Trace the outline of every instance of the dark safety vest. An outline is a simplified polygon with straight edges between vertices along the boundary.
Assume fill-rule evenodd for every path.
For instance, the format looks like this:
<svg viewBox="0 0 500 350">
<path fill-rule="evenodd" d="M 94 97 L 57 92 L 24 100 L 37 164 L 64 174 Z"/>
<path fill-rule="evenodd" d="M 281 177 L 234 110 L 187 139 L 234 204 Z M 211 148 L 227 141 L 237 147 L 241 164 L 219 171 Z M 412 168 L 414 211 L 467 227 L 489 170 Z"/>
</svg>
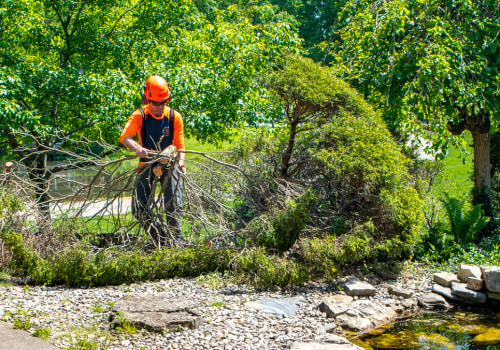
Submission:
<svg viewBox="0 0 500 350">
<path fill-rule="evenodd" d="M 173 144 L 174 125 L 175 113 L 174 109 L 170 108 L 170 118 L 164 115 L 161 119 L 155 119 L 151 114 L 146 115 L 143 109 L 139 108 L 142 116 L 142 126 L 140 132 L 141 133 L 142 147 L 159 152 Z M 141 158 L 142 163 L 146 161 L 145 159 Z"/>
</svg>

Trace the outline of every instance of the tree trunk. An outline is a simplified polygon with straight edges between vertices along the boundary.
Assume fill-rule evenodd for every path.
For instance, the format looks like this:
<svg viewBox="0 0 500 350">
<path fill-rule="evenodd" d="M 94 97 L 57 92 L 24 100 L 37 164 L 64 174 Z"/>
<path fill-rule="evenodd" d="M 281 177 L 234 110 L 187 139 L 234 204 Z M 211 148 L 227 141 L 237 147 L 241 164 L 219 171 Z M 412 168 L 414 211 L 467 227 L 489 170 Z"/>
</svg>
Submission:
<svg viewBox="0 0 500 350">
<path fill-rule="evenodd" d="M 491 197 L 491 174 L 490 151 L 490 142 L 491 136 L 489 132 L 485 133 L 477 132 L 471 132 L 473 141 L 474 157 L 474 182 L 473 201 L 473 205 L 482 204 L 482 208 L 487 216 L 493 217 L 494 215 Z"/>
<path fill-rule="evenodd" d="M 49 188 L 50 174 L 47 173 L 46 164 L 46 155 L 34 155 L 35 159 L 31 159 L 30 165 L 25 163 L 28 169 L 29 176 L 34 185 L 35 201 L 38 213 L 37 221 L 38 225 L 38 231 L 40 234 L 51 233 L 53 229 L 51 220 L 50 207 L 49 200 L 50 202 L 50 196 L 48 193 Z"/>
<path fill-rule="evenodd" d="M 458 111 L 462 119 L 459 123 L 455 124 L 452 122 L 447 122 L 447 129 L 454 135 L 459 135 L 465 130 L 469 130 L 472 136 L 474 153 L 474 180 L 473 205 L 481 204 L 486 215 L 493 217 L 493 211 L 491 201 L 491 181 L 490 142 L 491 138 L 490 131 L 490 115 L 482 110 L 479 111 L 469 110 L 465 107 L 461 107 Z"/>
<path fill-rule="evenodd" d="M 290 125 L 290 133 L 287 147 L 285 151 L 282 155 L 281 174 L 281 178 L 286 179 L 288 175 L 288 171 L 290 166 L 290 161 L 294 146 L 298 123 L 294 120 Z"/>
<path fill-rule="evenodd" d="M 490 133 L 472 132 L 473 145 L 474 153 L 474 183 L 476 190 L 485 189 L 488 193 L 491 189 L 490 156 Z"/>
</svg>

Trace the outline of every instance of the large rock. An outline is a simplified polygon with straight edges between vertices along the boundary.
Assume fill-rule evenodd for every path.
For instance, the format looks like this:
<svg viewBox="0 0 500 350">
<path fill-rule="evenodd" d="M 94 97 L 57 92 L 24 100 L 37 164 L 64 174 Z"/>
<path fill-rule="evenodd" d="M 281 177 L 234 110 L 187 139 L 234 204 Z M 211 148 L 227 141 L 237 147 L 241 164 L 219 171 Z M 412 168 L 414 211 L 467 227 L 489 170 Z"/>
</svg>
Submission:
<svg viewBox="0 0 500 350">
<path fill-rule="evenodd" d="M 484 285 L 484 280 L 480 278 L 468 277 L 467 280 L 466 285 L 467 283 L 467 288 L 472 289 L 470 290 L 480 291 L 483 289 Z"/>
<path fill-rule="evenodd" d="M 344 284 L 344 290 L 347 295 L 352 296 L 374 296 L 376 293 L 376 289 L 370 284 L 366 282 L 361 281 L 354 277 L 348 277 Z"/>
<path fill-rule="evenodd" d="M 362 348 L 349 342 L 349 341 L 339 336 L 332 334 L 317 336 L 314 341 L 308 342 L 295 342 L 290 345 L 290 350 L 362 350 Z"/>
<path fill-rule="evenodd" d="M 431 310 L 434 309 L 448 309 L 451 307 L 450 306 L 447 302 L 444 297 L 435 293 L 427 293 L 422 295 L 417 298 L 419 304 L 422 308 Z"/>
<path fill-rule="evenodd" d="M 484 303 L 486 302 L 487 298 L 486 294 L 481 292 L 468 289 L 466 283 L 461 283 L 453 282 L 451 288 L 453 296 L 454 294 L 461 301 L 469 304 Z"/>
<path fill-rule="evenodd" d="M 332 318 L 344 313 L 349 309 L 350 305 L 353 301 L 353 297 L 343 294 L 337 294 L 323 298 L 322 302 L 316 307 L 321 311 L 326 313 L 327 317 Z"/>
<path fill-rule="evenodd" d="M 481 279 L 482 275 L 481 268 L 475 265 L 464 264 L 460 264 L 458 269 L 457 276 L 460 282 L 464 283 L 468 283 L 467 282 L 468 277 L 472 277 L 474 278 Z"/>
<path fill-rule="evenodd" d="M 445 287 L 450 287 L 452 282 L 459 282 L 459 280 L 455 274 L 449 272 L 443 271 L 442 271 L 433 275 L 433 281 L 438 284 Z"/>
<path fill-rule="evenodd" d="M 389 294 L 407 299 L 412 297 L 413 293 L 413 292 L 407 289 L 397 286 L 390 286 L 388 289 Z"/>
<path fill-rule="evenodd" d="M 335 317 L 335 323 L 343 329 L 355 332 L 364 331 L 381 325 L 389 322 L 398 317 L 396 311 L 381 304 L 380 303 L 368 300 L 357 300 L 350 304 L 347 311 Z"/>
<path fill-rule="evenodd" d="M 458 297 L 453 294 L 452 295 L 452 291 L 450 287 L 445 287 L 441 285 L 437 284 L 434 284 L 432 288 L 432 291 L 435 293 L 445 297 L 446 299 L 454 301 L 458 301 Z"/>
<path fill-rule="evenodd" d="M 302 297 L 296 297 L 292 298 L 276 298 L 266 299 L 244 303 L 247 308 L 248 308 L 265 312 L 273 315 L 279 318 L 290 317 L 294 316 L 300 304 L 305 302 L 305 299 Z"/>
<path fill-rule="evenodd" d="M 498 301 L 500 301 L 500 293 L 490 292 L 488 290 L 487 295 L 487 297 L 490 299 Z"/>
<path fill-rule="evenodd" d="M 500 267 L 498 266 L 486 266 L 488 267 L 483 267 L 481 268 L 483 276 L 483 278 L 485 282 L 485 286 L 488 291 L 496 293 L 500 293 Z"/>
<path fill-rule="evenodd" d="M 155 332 L 162 332 L 166 329 L 173 330 L 179 330 L 183 328 L 198 328 L 201 323 L 201 314 L 195 309 L 196 305 L 191 301 L 183 299 L 174 299 L 165 296 L 139 295 L 128 295 L 119 300 L 114 304 L 110 318 L 111 322 L 111 328 L 123 326 L 125 322 L 132 324 L 138 329 L 144 329 Z"/>
<path fill-rule="evenodd" d="M 495 328 L 491 327 L 487 331 L 480 334 L 476 336 L 472 339 L 472 343 L 475 345 L 480 345 L 484 346 L 489 345 L 493 345 L 500 344 L 500 330 L 499 328 Z"/>
</svg>

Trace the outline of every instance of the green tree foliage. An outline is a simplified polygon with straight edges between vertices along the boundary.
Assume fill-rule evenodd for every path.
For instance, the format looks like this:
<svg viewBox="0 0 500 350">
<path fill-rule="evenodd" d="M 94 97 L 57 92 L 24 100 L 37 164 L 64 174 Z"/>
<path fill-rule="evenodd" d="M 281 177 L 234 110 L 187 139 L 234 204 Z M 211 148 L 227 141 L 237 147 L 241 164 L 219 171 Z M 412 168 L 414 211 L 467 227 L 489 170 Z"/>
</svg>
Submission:
<svg viewBox="0 0 500 350">
<path fill-rule="evenodd" d="M 34 1 L 17 0 L 4 2 L 0 7 L 0 126 L 2 140 L 12 152 L 27 167 L 30 178 L 34 183 L 39 205 L 45 217 L 49 217 L 47 186 L 50 179 L 56 172 L 89 165 L 117 149 L 101 147 L 100 140 L 116 145 L 121 130 L 130 112 L 140 104 L 140 91 L 144 80 L 151 74 L 163 75 L 171 82 L 174 90 L 173 106 L 184 114 L 187 133 L 215 143 L 227 138 L 233 128 L 248 120 L 255 122 L 264 117 L 265 106 L 252 102 L 259 98 L 259 89 L 253 82 L 254 75 L 266 67 L 282 49 L 294 49 L 299 43 L 297 37 L 284 22 L 269 21 L 255 26 L 234 7 L 213 11 L 212 23 L 188 0 L 118 1 L 89 2 L 76 0 Z M 73 151 L 70 164 L 47 167 L 49 157 L 61 151 L 67 154 Z"/>
<path fill-rule="evenodd" d="M 297 26 L 299 30 L 299 35 L 304 41 L 305 54 L 316 61 L 326 61 L 328 58 L 328 53 L 332 48 L 332 44 L 337 38 L 337 31 L 344 26 L 346 22 L 344 18 L 340 14 L 347 1 L 343 0 L 295 0 L 291 1 L 281 0 L 270 0 L 270 2 L 281 10 L 294 17 L 297 22 Z"/>
<path fill-rule="evenodd" d="M 384 117 L 391 129 L 405 134 L 418 132 L 425 128 L 435 132 L 434 147 L 446 150 L 448 142 L 460 140 L 450 135 L 459 135 L 465 130 L 470 131 L 473 139 L 475 188 L 477 193 L 488 192 L 491 186 L 489 150 L 490 124 L 497 124 L 500 108 L 498 93 L 500 85 L 500 47 L 498 43 L 498 29 L 500 25 L 500 6 L 497 0 L 486 0 L 471 2 L 440 0 L 425 0 L 399 1 L 369 1 L 352 3 L 359 9 L 341 33 L 341 45 L 335 54 L 339 71 L 384 112 Z M 487 203 L 487 195 L 482 202 Z M 486 205 L 485 210 L 491 213 Z"/>
<path fill-rule="evenodd" d="M 284 112 L 282 126 L 273 134 L 258 132 L 251 137 L 244 137 L 234 153 L 242 159 L 241 166 L 247 173 L 258 177 L 258 184 L 251 186 L 253 192 L 246 193 L 246 206 L 258 214 L 280 203 L 279 196 L 280 191 L 287 193 L 300 192 L 300 186 L 313 188 L 318 204 L 310 215 L 309 224 L 321 232 L 340 235 L 347 234 L 343 242 L 364 257 L 383 251 L 382 255 L 401 256 L 417 239 L 422 221 L 422 203 L 411 183 L 407 166 L 411 161 L 403 156 L 381 118 L 357 92 L 335 76 L 332 71 L 300 56 L 289 56 L 280 70 L 266 76 L 266 86 L 271 89 L 280 102 Z"/>
</svg>

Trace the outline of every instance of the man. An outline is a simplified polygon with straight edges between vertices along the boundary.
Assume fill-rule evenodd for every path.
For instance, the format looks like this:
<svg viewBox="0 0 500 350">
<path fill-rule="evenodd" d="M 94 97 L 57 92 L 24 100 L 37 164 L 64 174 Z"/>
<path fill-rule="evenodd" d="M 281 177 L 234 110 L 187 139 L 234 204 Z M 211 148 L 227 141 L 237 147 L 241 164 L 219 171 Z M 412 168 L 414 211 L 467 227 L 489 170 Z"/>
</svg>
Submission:
<svg viewBox="0 0 500 350">
<path fill-rule="evenodd" d="M 159 152 L 172 144 L 179 150 L 185 150 L 183 132 L 183 122 L 181 114 L 166 106 L 171 97 L 171 92 L 168 84 L 161 76 L 152 76 L 145 82 L 143 100 L 146 104 L 132 113 L 121 134 L 120 140 L 126 147 L 135 152 L 140 159 L 140 167 L 134 188 L 132 200 L 132 213 L 157 244 L 165 244 L 170 233 L 170 238 L 181 237 L 182 231 L 180 216 L 180 211 L 182 207 L 182 181 L 180 181 L 180 173 L 186 174 L 184 163 L 185 154 L 180 152 L 178 162 L 173 169 L 161 169 L 158 163 L 145 165 L 149 152 Z M 166 213 L 166 226 L 153 212 L 155 191 L 154 187 L 158 182 L 163 186 L 163 202 Z M 138 135 L 138 143 L 133 139 L 136 134 Z"/>
</svg>

